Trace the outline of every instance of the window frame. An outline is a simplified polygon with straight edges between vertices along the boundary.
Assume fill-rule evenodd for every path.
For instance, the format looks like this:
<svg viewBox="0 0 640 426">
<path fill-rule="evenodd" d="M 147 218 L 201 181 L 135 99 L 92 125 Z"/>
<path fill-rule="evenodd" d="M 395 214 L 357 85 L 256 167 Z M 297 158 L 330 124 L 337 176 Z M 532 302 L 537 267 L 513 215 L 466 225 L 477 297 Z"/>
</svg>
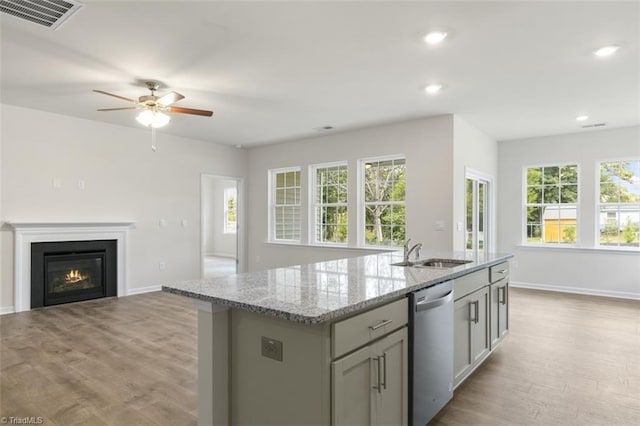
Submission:
<svg viewBox="0 0 640 426">
<path fill-rule="evenodd" d="M 309 181 L 310 187 L 309 191 L 308 214 L 309 218 L 308 222 L 309 226 L 309 244 L 321 246 L 330 246 L 345 247 L 349 245 L 349 201 L 350 197 L 349 184 L 349 171 L 348 160 L 325 163 L 313 164 L 309 166 Z M 325 241 L 318 240 L 317 235 L 317 228 L 319 224 L 317 220 L 317 209 L 320 207 L 345 207 L 347 215 L 347 236 L 345 242 Z M 317 171 L 323 169 L 335 168 L 336 167 L 344 167 L 347 173 L 346 196 L 346 201 L 337 203 L 324 203 L 318 202 L 318 196 L 317 192 L 318 188 Z"/>
<path fill-rule="evenodd" d="M 555 163 L 541 163 L 528 165 L 524 165 L 522 169 L 522 210 L 521 219 L 522 231 L 521 240 L 523 246 L 540 247 L 559 247 L 572 248 L 580 246 L 581 224 L 581 185 L 582 187 L 581 165 L 577 162 L 557 162 Z M 557 203 L 553 204 L 547 203 L 528 203 L 528 170 L 534 168 L 568 167 L 566 166 L 575 166 L 577 178 L 576 188 L 577 194 L 577 202 L 573 203 Z M 574 206 L 576 214 L 575 237 L 575 242 L 560 242 L 532 242 L 528 241 L 528 219 L 527 212 L 529 207 L 537 205 L 542 207 L 551 206 Z M 543 216 L 540 221 L 544 221 Z"/>
<path fill-rule="evenodd" d="M 601 206 L 606 205 L 610 205 L 617 206 L 619 211 L 619 207 L 626 204 L 630 206 L 638 206 L 640 211 L 640 200 L 636 203 L 602 203 L 600 198 L 601 194 L 601 163 L 609 163 L 631 161 L 636 161 L 640 163 L 640 157 L 620 157 L 616 158 L 610 158 L 597 160 L 594 165 L 595 173 L 595 192 L 594 197 L 595 201 L 594 212 L 595 216 L 594 223 L 594 245 L 596 249 L 611 251 L 621 251 L 640 252 L 640 246 L 624 246 L 620 245 L 620 235 L 618 235 L 618 245 L 602 245 L 600 239 L 600 220 Z"/>
<path fill-rule="evenodd" d="M 397 249 L 402 246 L 386 245 L 370 245 L 366 243 L 366 206 L 367 206 L 365 186 L 365 164 L 371 162 L 378 162 L 398 160 L 404 160 L 405 174 L 405 196 L 402 202 L 393 201 L 386 204 L 394 204 L 405 206 L 405 239 L 407 234 L 406 195 L 407 171 L 407 157 L 403 154 L 393 154 L 391 155 L 379 156 L 362 158 L 358 160 L 358 168 L 357 177 L 358 189 L 357 193 L 358 217 L 357 229 L 358 233 L 358 246 L 367 249 Z"/>
<path fill-rule="evenodd" d="M 223 227 L 223 234 L 237 234 L 238 221 L 237 192 L 237 187 L 228 187 L 223 190 Z M 235 201 L 235 210 L 236 216 L 235 227 L 232 229 L 228 228 L 229 223 L 228 219 L 229 211 L 228 207 L 229 193 L 233 193 L 233 198 Z"/>
<path fill-rule="evenodd" d="M 302 244 L 302 216 L 303 182 L 302 169 L 298 166 L 292 166 L 290 167 L 268 169 L 268 234 L 269 242 L 274 243 L 297 244 Z M 300 226 L 299 233 L 300 237 L 297 239 L 286 239 L 276 238 L 276 225 L 275 220 L 276 216 L 275 211 L 278 206 L 297 206 L 299 210 L 299 220 Z M 298 187 L 300 191 L 300 196 L 297 204 L 284 204 L 280 205 L 276 203 L 277 183 L 277 174 L 286 173 L 289 172 L 300 172 L 300 179 Z"/>
</svg>

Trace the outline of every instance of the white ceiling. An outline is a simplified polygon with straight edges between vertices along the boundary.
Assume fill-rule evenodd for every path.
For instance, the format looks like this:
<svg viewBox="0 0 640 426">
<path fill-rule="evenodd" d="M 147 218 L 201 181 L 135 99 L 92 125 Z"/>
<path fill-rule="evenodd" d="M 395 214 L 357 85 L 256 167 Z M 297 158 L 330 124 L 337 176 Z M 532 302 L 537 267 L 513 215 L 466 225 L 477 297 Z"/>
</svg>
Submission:
<svg viewBox="0 0 640 426">
<path fill-rule="evenodd" d="M 585 114 L 591 117 L 586 123 L 607 122 L 607 128 L 640 125 L 640 2 L 397 2 L 177 2 L 84 1 L 84 7 L 55 31 L 7 16 L 1 15 L 1 83 L 0 102 L 128 126 L 137 126 L 135 111 L 95 112 L 97 108 L 128 106 L 123 101 L 92 92 L 95 88 L 132 98 L 148 93 L 141 82 L 152 78 L 163 83 L 159 95 L 173 89 L 187 97 L 175 106 L 215 110 L 213 118 L 174 114 L 163 132 L 225 144 L 248 146 L 318 135 L 320 126 L 332 126 L 338 131 L 401 120 L 450 113 L 457 114 L 497 140 L 583 131 L 574 117 Z M 449 34 L 442 46 L 429 47 L 421 39 L 431 29 L 442 29 Z M 600 60 L 591 53 L 595 48 L 612 43 L 622 47 L 615 56 Z M 445 85 L 437 96 L 426 95 L 423 88 L 434 81 Z"/>
</svg>

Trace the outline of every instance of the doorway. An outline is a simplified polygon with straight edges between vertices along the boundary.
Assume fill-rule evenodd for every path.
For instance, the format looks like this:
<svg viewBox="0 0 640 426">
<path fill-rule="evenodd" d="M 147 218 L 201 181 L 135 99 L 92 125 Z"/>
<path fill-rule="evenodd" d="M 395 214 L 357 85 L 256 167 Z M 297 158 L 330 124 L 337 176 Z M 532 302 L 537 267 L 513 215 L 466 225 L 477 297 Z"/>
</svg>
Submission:
<svg viewBox="0 0 640 426">
<path fill-rule="evenodd" d="M 492 251 L 492 225 L 491 221 L 492 213 L 491 209 L 492 183 L 493 180 L 491 176 L 466 168 L 466 192 L 465 215 L 466 219 L 465 230 L 465 249 L 467 253 L 476 255 Z"/>
<path fill-rule="evenodd" d="M 239 198 L 241 182 L 238 178 L 225 177 L 213 175 L 203 174 L 201 181 L 201 209 L 202 227 L 201 246 L 201 277 L 206 278 L 219 277 L 238 273 L 240 264 L 239 248 L 240 222 L 240 202 Z"/>
</svg>

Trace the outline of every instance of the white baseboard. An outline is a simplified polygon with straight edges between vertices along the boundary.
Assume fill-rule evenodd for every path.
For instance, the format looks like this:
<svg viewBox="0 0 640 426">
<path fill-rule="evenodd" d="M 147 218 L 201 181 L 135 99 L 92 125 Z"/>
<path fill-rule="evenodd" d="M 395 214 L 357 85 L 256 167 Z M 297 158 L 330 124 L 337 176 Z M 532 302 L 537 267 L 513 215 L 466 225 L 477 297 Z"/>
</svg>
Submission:
<svg viewBox="0 0 640 426">
<path fill-rule="evenodd" d="M 625 292 L 604 290 L 567 286 L 563 286 L 543 284 L 522 282 L 510 281 L 510 286 L 514 287 L 550 291 L 579 294 L 626 299 L 640 300 L 640 293 Z"/>
<path fill-rule="evenodd" d="M 14 306 L 7 306 L 9 307 L 4 307 L 0 308 L 0 315 L 10 314 L 15 312 Z"/>
<path fill-rule="evenodd" d="M 161 291 L 162 287 L 161 285 L 157 285 L 155 286 L 151 286 L 139 288 L 129 289 L 127 292 L 127 296 L 139 294 L 152 292 Z"/>
<path fill-rule="evenodd" d="M 235 257 L 235 255 L 234 254 L 224 253 L 219 253 L 215 252 L 213 253 L 205 253 L 205 256 L 214 257 L 220 257 L 234 259 Z"/>
</svg>

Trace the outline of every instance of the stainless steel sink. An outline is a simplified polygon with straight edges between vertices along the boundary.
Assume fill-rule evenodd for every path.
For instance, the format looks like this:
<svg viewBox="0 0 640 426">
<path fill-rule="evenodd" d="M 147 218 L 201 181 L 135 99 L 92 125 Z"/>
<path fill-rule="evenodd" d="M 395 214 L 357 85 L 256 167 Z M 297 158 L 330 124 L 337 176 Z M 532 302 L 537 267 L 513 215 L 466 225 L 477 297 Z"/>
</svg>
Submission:
<svg viewBox="0 0 640 426">
<path fill-rule="evenodd" d="M 425 267 L 444 268 L 451 268 L 463 265 L 472 262 L 471 260 L 451 259 L 429 259 L 419 263 Z"/>
<path fill-rule="evenodd" d="M 471 260 L 453 259 L 430 258 L 432 259 L 420 260 L 414 262 L 410 261 L 393 263 L 392 266 L 414 267 L 419 268 L 451 268 L 463 265 L 472 262 Z"/>
</svg>

